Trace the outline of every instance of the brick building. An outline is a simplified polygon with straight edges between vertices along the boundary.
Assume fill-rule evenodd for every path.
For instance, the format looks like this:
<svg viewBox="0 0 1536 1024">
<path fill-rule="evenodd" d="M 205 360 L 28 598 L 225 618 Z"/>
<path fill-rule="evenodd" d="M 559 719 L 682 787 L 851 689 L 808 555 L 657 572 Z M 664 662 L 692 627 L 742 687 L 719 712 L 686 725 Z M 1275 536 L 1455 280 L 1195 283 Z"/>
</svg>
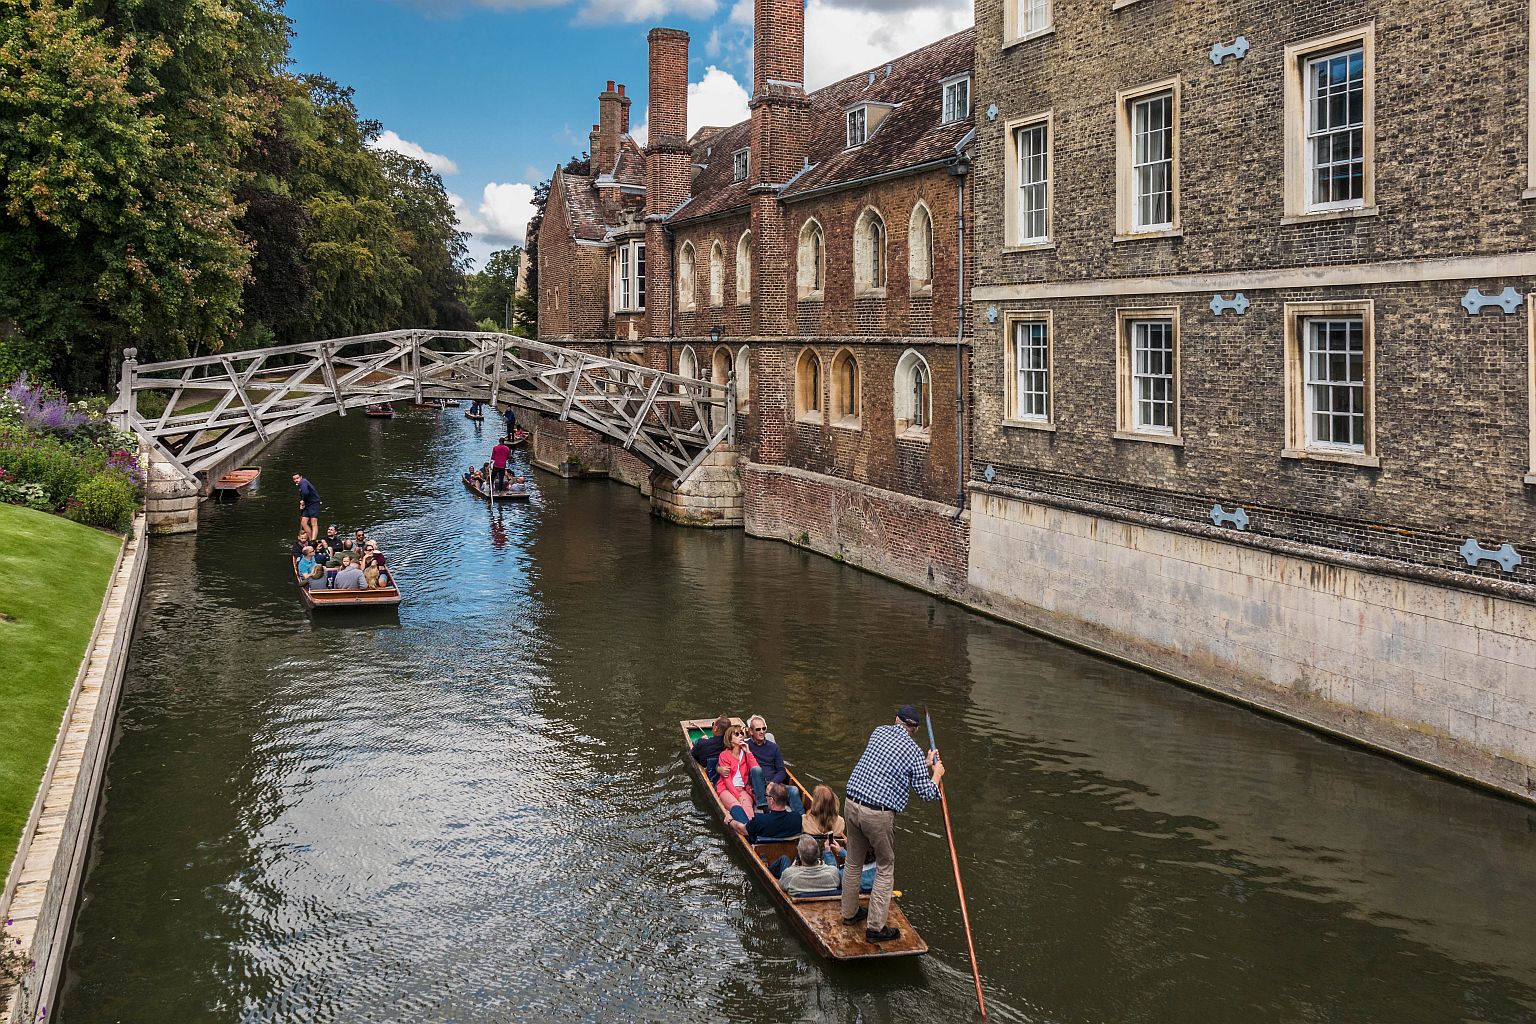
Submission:
<svg viewBox="0 0 1536 1024">
<path fill-rule="evenodd" d="M 1017 621 L 1528 797 L 1536 797 L 1536 463 L 1531 292 L 1536 275 L 1532 15 L 1530 2 L 1355 0 L 1306 7 L 1270 0 L 977 0 L 976 266 L 969 600 Z M 1519 565 L 1479 556 L 1508 544 L 1525 559 Z M 1428 69 L 1476 66 L 1475 77 L 1428 75 Z"/>
<path fill-rule="evenodd" d="M 757 0 L 751 119 L 686 135 L 688 36 L 672 29 L 650 33 L 649 138 L 641 163 L 621 117 L 611 179 L 557 174 L 539 240 L 541 337 L 604 344 L 617 357 L 738 386 L 739 511 L 699 518 L 801 543 L 913 583 L 958 593 L 965 574 L 965 522 L 957 516 L 963 495 L 965 429 L 960 413 L 968 351 L 960 210 L 968 204 L 972 32 L 960 33 L 819 90 L 804 90 L 804 9 L 796 0 Z M 575 446 L 581 467 L 648 485 L 621 456 L 561 425 L 544 424 L 536 449 L 545 464 L 569 464 Z"/>
</svg>

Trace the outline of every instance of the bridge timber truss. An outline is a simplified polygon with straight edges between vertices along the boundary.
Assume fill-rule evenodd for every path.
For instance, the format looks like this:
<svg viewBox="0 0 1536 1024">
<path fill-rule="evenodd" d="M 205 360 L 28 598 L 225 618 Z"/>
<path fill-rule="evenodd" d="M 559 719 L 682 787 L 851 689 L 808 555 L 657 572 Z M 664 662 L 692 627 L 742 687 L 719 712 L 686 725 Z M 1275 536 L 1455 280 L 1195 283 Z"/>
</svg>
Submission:
<svg viewBox="0 0 1536 1024">
<path fill-rule="evenodd" d="M 680 486 L 719 445 L 734 443 L 734 379 L 723 385 L 499 333 L 399 330 L 346 338 L 154 363 L 137 363 L 135 349 L 126 349 L 114 412 L 120 426 L 131 430 L 161 459 L 191 481 L 223 465 L 252 444 L 319 417 L 381 403 L 447 399 L 509 404 L 585 426 L 672 475 Z M 138 411 L 138 395 L 155 391 L 169 399 L 163 413 L 145 416 Z"/>
</svg>

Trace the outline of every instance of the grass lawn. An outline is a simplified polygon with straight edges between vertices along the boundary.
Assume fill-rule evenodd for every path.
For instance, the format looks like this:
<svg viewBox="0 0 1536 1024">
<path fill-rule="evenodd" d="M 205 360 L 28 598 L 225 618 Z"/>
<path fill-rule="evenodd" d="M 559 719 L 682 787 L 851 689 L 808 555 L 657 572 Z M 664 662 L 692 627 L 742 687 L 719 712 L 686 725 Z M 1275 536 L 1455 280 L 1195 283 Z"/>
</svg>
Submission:
<svg viewBox="0 0 1536 1024">
<path fill-rule="evenodd" d="M 120 545 L 120 538 L 55 516 L 0 503 L 0 649 L 6 669 L 0 673 L 0 865 L 8 869 L 52 749 L 70 693 L 105 594 Z"/>
</svg>

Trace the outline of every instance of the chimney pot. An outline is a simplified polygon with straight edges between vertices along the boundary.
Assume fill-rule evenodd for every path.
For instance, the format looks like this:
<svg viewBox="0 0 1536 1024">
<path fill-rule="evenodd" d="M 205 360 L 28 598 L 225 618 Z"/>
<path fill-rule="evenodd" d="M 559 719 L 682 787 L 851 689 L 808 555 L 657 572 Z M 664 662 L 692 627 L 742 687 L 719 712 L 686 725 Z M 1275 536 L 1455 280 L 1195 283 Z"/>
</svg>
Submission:
<svg viewBox="0 0 1536 1024">
<path fill-rule="evenodd" d="M 625 84 L 620 83 L 617 87 L 618 94 L 621 96 L 625 96 Z"/>
<path fill-rule="evenodd" d="M 606 91 L 612 93 L 615 89 L 615 84 L 614 80 L 608 80 L 606 83 Z"/>
</svg>

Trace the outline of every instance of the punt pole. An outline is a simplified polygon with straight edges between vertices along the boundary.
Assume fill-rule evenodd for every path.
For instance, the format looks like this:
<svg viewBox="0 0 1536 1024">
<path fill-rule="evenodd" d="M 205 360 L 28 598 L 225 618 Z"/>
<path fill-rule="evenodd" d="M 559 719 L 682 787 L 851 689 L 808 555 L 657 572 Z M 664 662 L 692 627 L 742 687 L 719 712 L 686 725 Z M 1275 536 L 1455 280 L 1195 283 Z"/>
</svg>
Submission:
<svg viewBox="0 0 1536 1024">
<path fill-rule="evenodd" d="M 942 779 L 939 784 L 940 799 L 960 906 L 981 1019 L 986 1020 L 986 1008 L 964 892 Z M 925 705 L 924 713 L 930 740 L 930 750 L 937 749 L 930 715 Z"/>
</svg>

